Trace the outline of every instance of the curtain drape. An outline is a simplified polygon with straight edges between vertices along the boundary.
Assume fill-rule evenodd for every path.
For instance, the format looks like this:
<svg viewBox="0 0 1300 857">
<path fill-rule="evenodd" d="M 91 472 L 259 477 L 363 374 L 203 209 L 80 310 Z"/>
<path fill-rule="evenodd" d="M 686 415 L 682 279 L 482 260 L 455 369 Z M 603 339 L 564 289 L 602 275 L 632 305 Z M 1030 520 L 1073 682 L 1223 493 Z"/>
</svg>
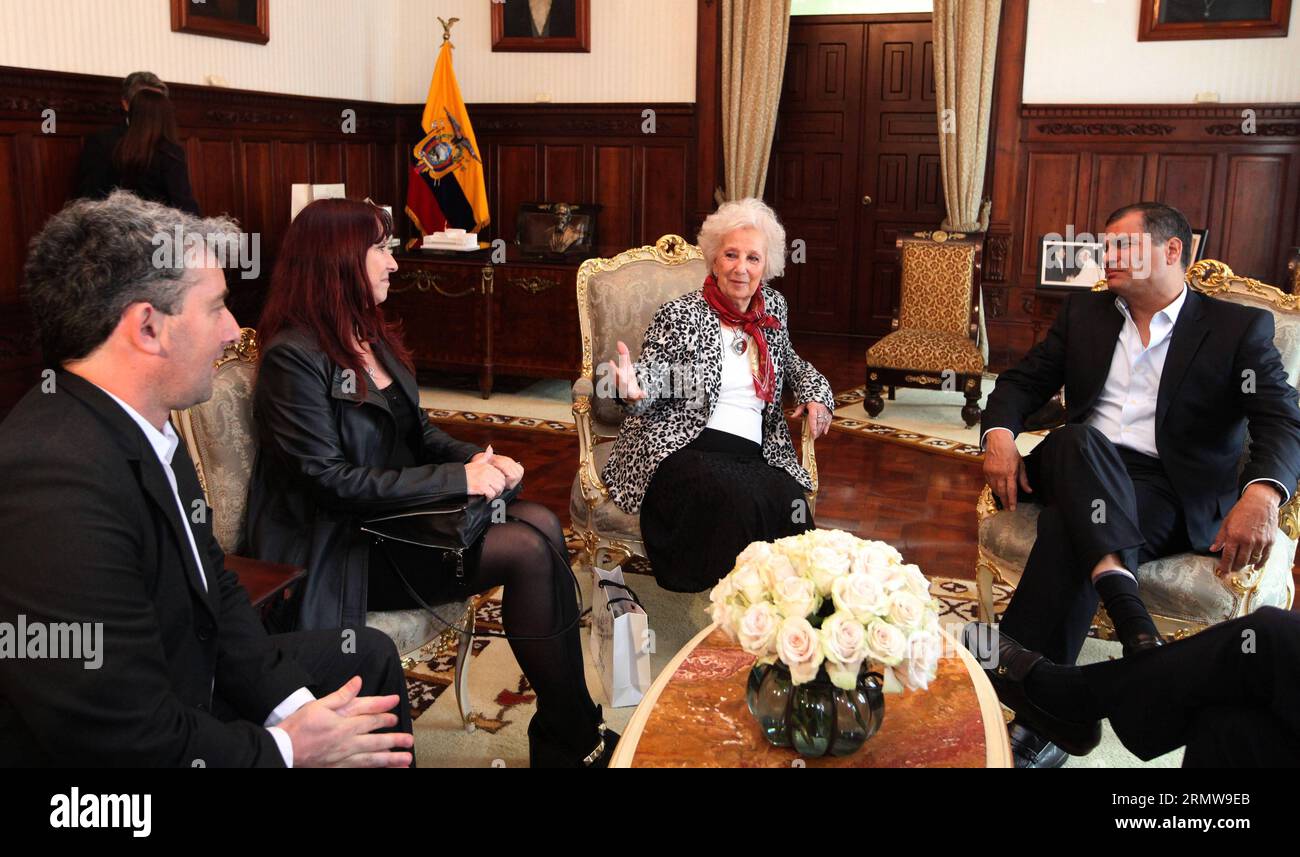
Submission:
<svg viewBox="0 0 1300 857">
<path fill-rule="evenodd" d="M 722 123 L 724 166 L 726 187 L 718 192 L 719 201 L 753 196 L 761 198 L 763 194 L 785 67 L 789 30 L 791 0 L 721 0 L 722 28 Z"/>
<path fill-rule="evenodd" d="M 985 231 L 987 227 L 987 205 L 981 211 L 981 198 L 984 182 L 997 47 L 1001 0 L 934 0 L 933 14 L 936 98 L 939 124 L 940 158 L 947 212 L 943 229 L 965 232 Z"/>
</svg>

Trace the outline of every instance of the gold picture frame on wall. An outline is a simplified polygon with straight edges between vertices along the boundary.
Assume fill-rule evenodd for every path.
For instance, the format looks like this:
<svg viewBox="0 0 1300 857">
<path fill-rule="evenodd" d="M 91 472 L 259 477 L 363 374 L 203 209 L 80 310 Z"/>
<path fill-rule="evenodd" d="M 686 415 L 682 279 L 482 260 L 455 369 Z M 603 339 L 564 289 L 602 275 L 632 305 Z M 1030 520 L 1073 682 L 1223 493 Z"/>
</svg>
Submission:
<svg viewBox="0 0 1300 857">
<path fill-rule="evenodd" d="M 264 44 L 269 41 L 269 0 L 171 0 L 171 31 Z"/>
<path fill-rule="evenodd" d="M 1288 36 L 1292 0 L 1141 0 L 1138 41 L 1230 39 Z"/>
<path fill-rule="evenodd" d="M 492 52 L 590 52 L 590 0 L 491 0 Z"/>
</svg>

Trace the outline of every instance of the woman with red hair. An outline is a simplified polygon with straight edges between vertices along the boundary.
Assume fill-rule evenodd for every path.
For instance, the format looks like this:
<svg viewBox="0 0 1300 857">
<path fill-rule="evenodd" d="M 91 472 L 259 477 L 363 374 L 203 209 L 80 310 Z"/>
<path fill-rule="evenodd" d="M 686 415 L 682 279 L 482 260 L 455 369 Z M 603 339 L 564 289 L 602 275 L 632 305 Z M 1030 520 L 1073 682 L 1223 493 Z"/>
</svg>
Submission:
<svg viewBox="0 0 1300 857">
<path fill-rule="evenodd" d="M 520 483 L 524 469 L 512 459 L 455 439 L 429 423 L 419 404 L 413 365 L 397 325 L 381 311 L 396 264 L 388 247 L 394 228 L 387 212 L 367 203 L 335 198 L 304 207 L 285 234 L 258 329 L 263 346 L 253 408 L 260 443 L 248 501 L 247 546 L 258 558 L 304 566 L 308 573 L 298 601 L 297 629 L 364 625 L 367 611 L 415 607 L 407 583 L 424 602 L 442 602 L 503 586 L 503 622 L 516 658 L 537 695 L 538 711 L 528 728 L 533 766 L 605 765 L 618 735 L 607 731 L 587 690 L 577 623 L 577 605 L 559 520 L 541 504 L 511 501 L 506 522 L 494 524 L 464 556 L 463 573 L 433 551 L 390 541 L 379 549 L 360 528 L 360 521 L 380 513 L 478 494 L 491 499 Z"/>
</svg>

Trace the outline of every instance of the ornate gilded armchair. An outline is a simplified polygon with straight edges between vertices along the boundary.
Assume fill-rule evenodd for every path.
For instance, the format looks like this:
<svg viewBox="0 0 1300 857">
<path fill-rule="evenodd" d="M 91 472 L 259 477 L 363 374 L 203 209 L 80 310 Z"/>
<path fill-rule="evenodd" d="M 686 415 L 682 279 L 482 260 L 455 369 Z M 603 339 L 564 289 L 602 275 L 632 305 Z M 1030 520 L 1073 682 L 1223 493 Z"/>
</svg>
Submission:
<svg viewBox="0 0 1300 857">
<path fill-rule="evenodd" d="M 267 578 L 268 569 L 283 569 L 277 592 L 302 575 L 304 570 L 237 556 L 247 546 L 242 543 L 247 509 L 247 498 L 256 452 L 252 407 L 258 356 L 256 331 L 243 327 L 239 343 L 229 348 L 218 362 L 211 399 L 185 410 L 172 412 L 172 420 L 193 461 L 210 510 L 215 538 L 227 554 L 227 566 L 238 574 L 242 583 Z M 436 607 L 442 623 L 422 610 L 374 612 L 367 614 L 367 624 L 386 633 L 405 657 L 437 638 L 439 646 L 457 647 L 455 690 L 463 721 L 469 727 L 468 658 L 470 638 L 450 631 L 445 623 L 473 628 L 473 601 L 457 601 Z"/>
<path fill-rule="evenodd" d="M 978 236 L 936 231 L 896 239 L 901 272 L 900 300 L 890 333 L 866 350 L 866 412 L 874 419 L 884 408 L 882 392 L 887 386 L 892 400 L 897 387 L 944 390 L 965 395 L 966 403 L 960 412 L 968 428 L 980 420 L 981 379 L 986 364 L 978 341 L 979 319 L 976 295 L 981 267 L 981 242 Z"/>
<path fill-rule="evenodd" d="M 628 250 L 612 258 L 587 259 L 579 269 L 576 286 L 583 357 L 582 373 L 572 387 L 573 410 L 580 441 L 579 469 L 572 483 L 570 506 L 572 527 L 583 543 L 582 564 L 611 567 L 635 556 L 646 556 L 638 516 L 623 512 L 612 501 L 600 476 L 624 415 L 617 402 L 597 389 L 595 367 L 616 355 L 619 340 L 627 343 L 632 360 L 638 359 L 645 331 L 656 310 L 665 302 L 699 288 L 708 272 L 700 250 L 677 235 L 664 235 L 654 245 Z M 817 473 L 809 422 L 805 420 L 803 428 L 803 463 L 813 477 L 814 491 L 809 500 L 811 506 L 816 493 Z"/>
<path fill-rule="evenodd" d="M 1295 490 L 1290 501 L 1279 510 L 1277 540 L 1263 568 L 1248 567 L 1225 580 L 1215 575 L 1216 558 L 1186 552 L 1143 564 L 1138 570 L 1140 593 L 1162 634 L 1180 638 L 1222 621 L 1242 616 L 1261 606 L 1290 607 L 1294 599 L 1294 583 L 1291 571 L 1300 532 L 1300 490 Z M 976 574 L 981 619 L 991 621 L 994 615 L 995 583 L 1016 587 L 1035 538 L 1039 507 L 1032 503 L 1019 503 L 1015 511 L 997 510 L 991 490 L 986 486 L 976 505 L 979 522 Z M 1292 386 L 1300 379 L 1300 298 L 1254 280 L 1235 275 L 1226 264 L 1209 259 L 1197 263 L 1187 273 L 1188 286 L 1206 295 L 1269 310 L 1275 317 L 1275 343 Z M 1113 630 L 1102 609 L 1096 618 L 1102 637 L 1113 638 Z M 1248 450 L 1243 450 L 1242 467 Z"/>
</svg>

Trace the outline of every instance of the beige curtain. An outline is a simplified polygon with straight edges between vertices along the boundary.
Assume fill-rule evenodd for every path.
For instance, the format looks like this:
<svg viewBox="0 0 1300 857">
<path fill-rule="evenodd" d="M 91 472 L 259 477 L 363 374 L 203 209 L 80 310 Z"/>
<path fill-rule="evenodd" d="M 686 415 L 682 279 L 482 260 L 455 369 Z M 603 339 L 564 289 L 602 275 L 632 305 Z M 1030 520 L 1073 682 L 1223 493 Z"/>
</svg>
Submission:
<svg viewBox="0 0 1300 857">
<path fill-rule="evenodd" d="M 762 197 L 773 138 L 787 51 L 791 0 L 721 0 L 722 28 L 722 129 L 726 188 L 716 195 L 724 199 Z"/>
<path fill-rule="evenodd" d="M 947 210 L 943 229 L 967 232 L 986 231 L 988 215 L 987 205 L 981 211 L 981 198 L 984 182 L 1001 0 L 934 0 L 933 14 L 936 94 L 939 128 L 941 167 Z"/>
</svg>

